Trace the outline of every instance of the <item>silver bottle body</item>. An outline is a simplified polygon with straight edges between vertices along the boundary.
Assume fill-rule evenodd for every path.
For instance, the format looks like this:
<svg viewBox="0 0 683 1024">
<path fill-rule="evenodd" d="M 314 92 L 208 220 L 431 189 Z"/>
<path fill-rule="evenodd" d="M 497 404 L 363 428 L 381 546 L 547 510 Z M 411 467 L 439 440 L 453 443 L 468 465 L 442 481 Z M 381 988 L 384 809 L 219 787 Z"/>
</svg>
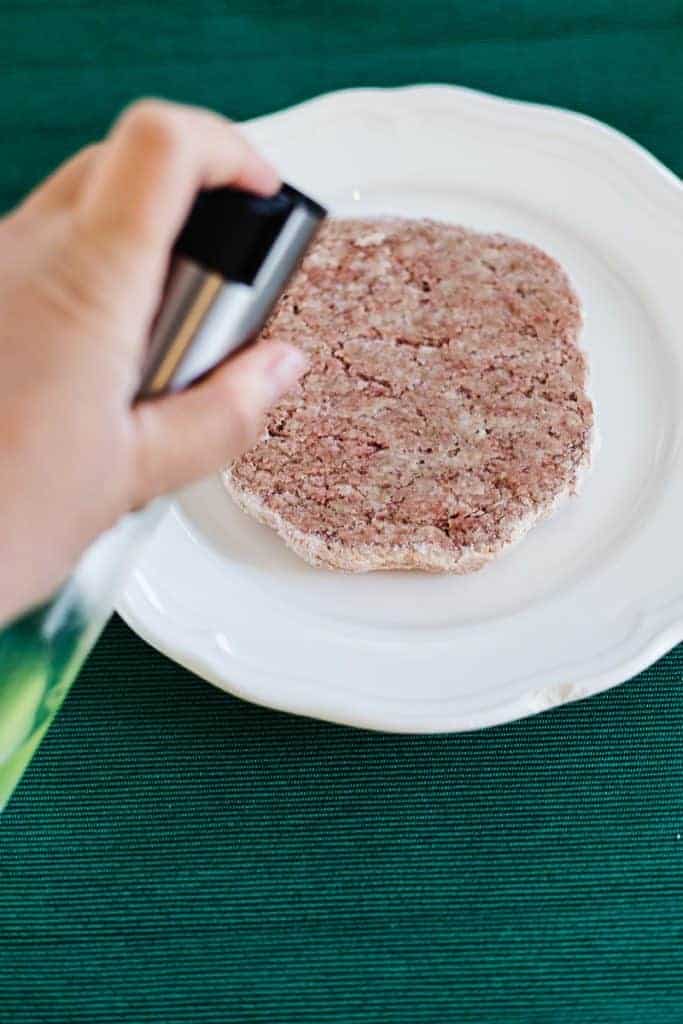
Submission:
<svg viewBox="0 0 683 1024">
<path fill-rule="evenodd" d="M 151 335 L 146 364 L 142 379 L 141 396 L 180 391 L 208 372 L 223 360 L 254 338 L 264 323 L 292 272 L 297 265 L 320 224 L 320 219 L 304 206 L 299 206 L 292 213 L 270 249 L 251 283 L 231 281 L 183 256 L 175 257 L 168 279 L 162 303 Z"/>
</svg>

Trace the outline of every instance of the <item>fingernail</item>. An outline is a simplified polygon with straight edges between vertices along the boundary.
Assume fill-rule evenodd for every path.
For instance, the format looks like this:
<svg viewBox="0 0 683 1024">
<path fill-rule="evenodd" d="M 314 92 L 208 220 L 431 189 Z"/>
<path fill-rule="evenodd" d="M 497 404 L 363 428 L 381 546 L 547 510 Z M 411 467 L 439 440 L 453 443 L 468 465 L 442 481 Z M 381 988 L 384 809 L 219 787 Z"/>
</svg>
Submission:
<svg viewBox="0 0 683 1024">
<path fill-rule="evenodd" d="M 292 347 L 282 349 L 276 354 L 266 370 L 266 378 L 269 395 L 269 404 L 274 403 L 295 384 L 307 367 L 307 359 L 301 351 Z"/>
<path fill-rule="evenodd" d="M 264 161 L 261 171 L 259 183 L 260 190 L 268 197 L 278 192 L 282 184 L 282 179 L 275 167 L 268 162 Z"/>
<path fill-rule="evenodd" d="M 282 184 L 282 179 L 275 167 L 267 160 L 263 156 L 259 155 L 251 172 L 252 186 L 258 192 L 266 196 L 270 196 L 278 192 Z"/>
</svg>

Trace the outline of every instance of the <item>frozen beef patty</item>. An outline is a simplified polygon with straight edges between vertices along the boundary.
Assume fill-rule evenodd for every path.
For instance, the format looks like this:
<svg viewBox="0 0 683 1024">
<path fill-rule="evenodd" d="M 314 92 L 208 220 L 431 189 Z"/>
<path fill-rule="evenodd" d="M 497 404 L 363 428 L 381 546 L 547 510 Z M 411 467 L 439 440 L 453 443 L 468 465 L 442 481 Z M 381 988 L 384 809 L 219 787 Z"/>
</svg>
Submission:
<svg viewBox="0 0 683 1024">
<path fill-rule="evenodd" d="M 431 220 L 383 219 L 340 219 L 327 222 L 262 335 L 295 344 L 307 353 L 311 366 L 299 386 L 271 411 L 262 441 L 223 472 L 227 489 L 242 509 L 274 529 L 295 552 L 311 564 L 344 570 L 420 569 L 461 573 L 476 570 L 516 540 L 576 489 L 590 456 L 594 412 L 586 391 L 587 361 L 576 343 L 581 324 L 580 303 L 560 265 L 540 249 L 509 237 L 479 233 Z"/>
</svg>

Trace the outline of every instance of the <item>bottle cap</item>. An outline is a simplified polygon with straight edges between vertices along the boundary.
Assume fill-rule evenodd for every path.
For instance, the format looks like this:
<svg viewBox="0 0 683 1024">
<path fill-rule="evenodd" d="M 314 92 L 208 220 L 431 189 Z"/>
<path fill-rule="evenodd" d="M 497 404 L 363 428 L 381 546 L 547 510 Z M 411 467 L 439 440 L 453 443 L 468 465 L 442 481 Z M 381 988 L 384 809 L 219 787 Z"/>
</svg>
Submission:
<svg viewBox="0 0 683 1024">
<path fill-rule="evenodd" d="M 200 191 L 176 243 L 176 251 L 208 270 L 218 273 L 227 280 L 251 285 L 276 240 L 294 211 L 302 208 L 316 221 L 322 220 L 326 213 L 324 208 L 307 196 L 285 183 L 273 197 L 262 197 L 226 187 Z"/>
</svg>

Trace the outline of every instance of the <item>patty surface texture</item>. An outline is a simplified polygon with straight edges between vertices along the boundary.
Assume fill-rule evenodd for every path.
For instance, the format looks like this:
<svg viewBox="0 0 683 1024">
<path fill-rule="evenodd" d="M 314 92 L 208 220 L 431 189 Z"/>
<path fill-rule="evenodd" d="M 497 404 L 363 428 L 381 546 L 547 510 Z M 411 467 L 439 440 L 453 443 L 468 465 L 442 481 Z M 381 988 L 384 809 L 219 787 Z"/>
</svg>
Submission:
<svg viewBox="0 0 683 1024">
<path fill-rule="evenodd" d="M 270 412 L 262 440 L 223 472 L 225 487 L 243 510 L 274 529 L 293 550 L 310 564 L 343 570 L 417 569 L 461 573 L 474 571 L 516 541 L 576 490 L 589 462 L 594 415 L 586 389 L 587 361 L 578 344 L 581 319 L 580 303 L 559 263 L 536 247 L 502 235 L 480 233 L 434 220 L 384 219 L 333 219 L 326 223 L 264 329 L 263 337 L 290 342 L 307 352 L 310 366 L 301 383 Z"/>
</svg>

